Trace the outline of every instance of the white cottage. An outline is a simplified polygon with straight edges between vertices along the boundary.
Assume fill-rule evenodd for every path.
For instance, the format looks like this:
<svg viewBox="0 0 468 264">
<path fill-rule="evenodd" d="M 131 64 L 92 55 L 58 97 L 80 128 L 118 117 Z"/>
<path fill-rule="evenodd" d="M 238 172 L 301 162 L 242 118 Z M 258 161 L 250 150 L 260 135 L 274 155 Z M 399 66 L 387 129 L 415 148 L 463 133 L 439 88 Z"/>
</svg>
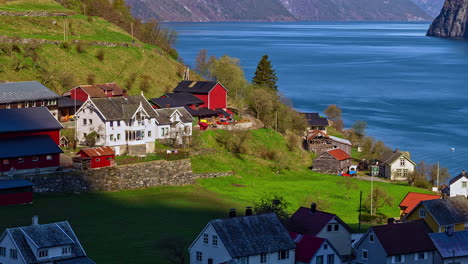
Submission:
<svg viewBox="0 0 468 264">
<path fill-rule="evenodd" d="M 239 217 L 234 216 L 230 218 L 213 220 L 208 223 L 189 248 L 190 256 L 190 264 L 219 264 L 223 263 L 256 264 L 264 263 L 273 264 L 295 264 L 295 245 L 288 233 L 274 213 L 268 214 L 250 215 Z"/>
<path fill-rule="evenodd" d="M 96 132 L 96 145 L 103 146 L 111 146 L 115 151 L 116 155 L 128 154 L 133 155 L 145 155 L 143 154 L 154 152 L 155 146 L 154 142 L 157 138 L 157 123 L 156 119 L 158 115 L 142 95 L 134 95 L 136 96 L 120 97 L 94 98 L 89 98 L 76 113 L 77 131 L 77 137 L 80 144 L 87 144 L 87 138 L 91 133 Z"/>
<path fill-rule="evenodd" d="M 295 258 L 296 264 L 340 264 L 342 263 L 341 258 L 338 252 L 334 247 L 327 239 L 305 235 L 300 234 L 291 232 L 291 236 L 296 244 L 296 253 Z"/>
<path fill-rule="evenodd" d="M 157 138 L 160 141 L 166 143 L 170 143 L 178 145 L 188 142 L 188 141 L 192 135 L 192 128 L 194 119 L 188 111 L 183 107 L 175 107 L 173 108 L 169 108 L 155 109 L 157 116 L 158 131 Z"/>
<path fill-rule="evenodd" d="M 468 174 L 464 171 L 462 171 L 459 175 L 454 178 L 450 180 L 450 197 L 461 195 L 465 196 L 466 198 L 468 195 Z"/>
<path fill-rule="evenodd" d="M 378 159 L 380 168 L 379 170 L 380 176 L 391 180 L 398 181 L 403 181 L 407 180 L 408 175 L 414 171 L 417 164 L 411 160 L 410 152 L 400 151 L 397 148 L 395 151 L 386 153 L 384 154 Z"/>
<path fill-rule="evenodd" d="M 0 263 L 7 264 L 35 264 L 39 263 L 50 264 L 95 264 L 95 262 L 88 258 L 82 246 L 68 222 L 61 222 L 39 225 L 37 221 L 37 217 L 33 217 L 33 225 L 23 227 L 9 228 L 4 232 L 0 238 Z"/>
</svg>

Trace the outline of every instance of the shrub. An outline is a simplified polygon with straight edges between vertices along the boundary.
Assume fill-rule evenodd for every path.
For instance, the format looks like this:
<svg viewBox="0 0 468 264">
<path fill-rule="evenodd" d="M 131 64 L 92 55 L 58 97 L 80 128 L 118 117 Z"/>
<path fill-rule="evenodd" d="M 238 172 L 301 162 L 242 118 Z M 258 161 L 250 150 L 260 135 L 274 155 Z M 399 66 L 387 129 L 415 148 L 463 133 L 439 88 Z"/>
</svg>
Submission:
<svg viewBox="0 0 468 264">
<path fill-rule="evenodd" d="M 83 42 L 78 42 L 75 48 L 77 49 L 75 50 L 79 53 L 85 53 L 86 51 L 86 44 L 82 43 Z"/>
<path fill-rule="evenodd" d="M 176 49 L 171 48 L 169 51 L 169 55 L 174 59 L 177 60 L 179 57 L 179 55 Z"/>
<path fill-rule="evenodd" d="M 57 80 L 61 86 L 63 88 L 67 89 L 67 90 L 73 87 L 76 81 L 75 76 L 72 72 L 62 72 L 57 76 Z"/>
<path fill-rule="evenodd" d="M 59 47 L 67 51 L 69 51 L 71 46 L 70 47 L 70 43 L 65 41 L 63 43 L 62 41 Z"/>
<path fill-rule="evenodd" d="M 142 75 L 140 76 L 142 80 L 141 81 L 139 87 L 143 92 L 148 92 L 150 90 L 151 84 L 152 79 L 151 76 L 147 75 Z"/>
<path fill-rule="evenodd" d="M 417 187 L 427 189 L 431 189 L 432 186 L 431 186 L 430 182 L 423 178 L 416 178 L 414 181 L 414 186 Z"/>
<path fill-rule="evenodd" d="M 96 58 L 100 61 L 102 61 L 100 62 L 104 61 L 105 55 L 105 51 L 102 49 L 98 50 L 98 51 L 96 55 Z"/>
<path fill-rule="evenodd" d="M 382 214 L 377 214 L 373 215 L 368 213 L 363 213 L 361 216 L 361 221 L 367 223 L 376 224 L 385 223 L 387 218 L 388 217 Z"/>
<path fill-rule="evenodd" d="M 287 135 L 287 137 L 286 137 L 288 149 L 291 151 L 293 151 L 298 147 L 300 147 L 301 140 L 299 136 L 294 135 L 290 134 L 291 135 Z"/>
<path fill-rule="evenodd" d="M 95 84 L 96 75 L 92 73 L 90 73 L 89 75 L 88 73 L 87 80 L 87 84 L 91 85 Z"/>
<path fill-rule="evenodd" d="M 131 73 L 128 79 L 127 79 L 125 83 L 125 88 L 126 86 L 127 90 L 131 90 L 135 82 L 137 77 L 137 73 L 133 72 L 134 73 Z"/>
</svg>

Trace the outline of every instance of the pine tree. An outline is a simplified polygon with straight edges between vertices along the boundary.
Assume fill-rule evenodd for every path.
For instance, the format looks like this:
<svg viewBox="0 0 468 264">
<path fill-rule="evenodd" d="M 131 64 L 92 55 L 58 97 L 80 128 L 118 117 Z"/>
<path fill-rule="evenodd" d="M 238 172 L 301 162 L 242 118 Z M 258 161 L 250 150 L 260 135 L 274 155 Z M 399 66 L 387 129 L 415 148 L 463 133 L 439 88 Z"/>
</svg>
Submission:
<svg viewBox="0 0 468 264">
<path fill-rule="evenodd" d="M 268 88 L 277 91 L 278 87 L 276 83 L 278 79 L 269 59 L 268 55 L 264 55 L 260 61 L 258 65 L 256 70 L 255 75 L 252 80 L 253 84 L 257 86 Z"/>
</svg>

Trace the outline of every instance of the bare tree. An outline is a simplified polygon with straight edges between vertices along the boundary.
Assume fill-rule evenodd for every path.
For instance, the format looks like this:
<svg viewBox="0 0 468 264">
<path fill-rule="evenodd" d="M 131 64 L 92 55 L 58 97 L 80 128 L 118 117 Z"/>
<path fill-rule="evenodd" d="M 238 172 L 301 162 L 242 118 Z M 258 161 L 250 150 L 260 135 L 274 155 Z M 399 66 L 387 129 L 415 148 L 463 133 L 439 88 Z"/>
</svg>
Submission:
<svg viewBox="0 0 468 264">
<path fill-rule="evenodd" d="M 348 177 L 344 177 L 344 179 L 338 182 L 337 181 L 337 185 L 343 186 L 343 187 L 345 191 L 345 195 L 346 199 L 349 199 L 349 191 L 352 189 L 358 189 L 358 186 L 354 180 Z"/>
</svg>

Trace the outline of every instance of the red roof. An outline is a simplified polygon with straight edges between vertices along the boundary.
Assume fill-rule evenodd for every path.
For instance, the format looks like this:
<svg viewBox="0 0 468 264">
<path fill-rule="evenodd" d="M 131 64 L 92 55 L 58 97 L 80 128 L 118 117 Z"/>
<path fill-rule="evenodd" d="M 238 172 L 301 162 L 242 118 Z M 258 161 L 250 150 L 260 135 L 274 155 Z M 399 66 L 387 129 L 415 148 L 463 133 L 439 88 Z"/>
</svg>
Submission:
<svg viewBox="0 0 468 264">
<path fill-rule="evenodd" d="M 307 138 L 307 140 L 311 140 L 311 139 L 316 137 L 319 133 L 320 134 L 326 138 L 329 138 L 329 136 L 325 133 L 319 130 L 315 130 L 313 131 L 308 133 Z"/>
<path fill-rule="evenodd" d="M 315 255 L 322 245 L 327 239 L 312 236 L 304 235 L 299 234 L 294 232 L 290 232 L 291 238 L 295 241 L 296 245 L 295 254 L 296 261 L 306 263 L 310 263 L 311 260 Z"/>
<path fill-rule="evenodd" d="M 114 83 L 105 83 L 107 84 L 87 85 L 83 85 L 76 88 L 80 88 L 84 91 L 92 98 L 101 98 L 106 97 L 108 96 L 104 93 L 107 91 L 112 91 L 114 97 L 115 96 L 122 96 L 123 94 L 123 89 L 116 84 Z"/>
<path fill-rule="evenodd" d="M 106 146 L 104 147 L 88 148 L 80 150 L 76 155 L 83 154 L 88 157 L 92 157 L 107 156 L 111 155 L 109 156 L 115 155 L 115 153 L 113 149 L 110 147 Z"/>
<path fill-rule="evenodd" d="M 336 159 L 340 161 L 348 159 L 352 158 L 351 157 L 351 156 L 341 149 L 337 148 L 338 149 L 329 150 L 328 153 Z"/>
<path fill-rule="evenodd" d="M 438 199 L 442 198 L 441 197 L 440 195 L 428 194 L 409 192 L 401 202 L 399 205 L 401 207 L 406 207 L 403 212 L 406 214 L 410 212 L 422 201 Z"/>
</svg>

